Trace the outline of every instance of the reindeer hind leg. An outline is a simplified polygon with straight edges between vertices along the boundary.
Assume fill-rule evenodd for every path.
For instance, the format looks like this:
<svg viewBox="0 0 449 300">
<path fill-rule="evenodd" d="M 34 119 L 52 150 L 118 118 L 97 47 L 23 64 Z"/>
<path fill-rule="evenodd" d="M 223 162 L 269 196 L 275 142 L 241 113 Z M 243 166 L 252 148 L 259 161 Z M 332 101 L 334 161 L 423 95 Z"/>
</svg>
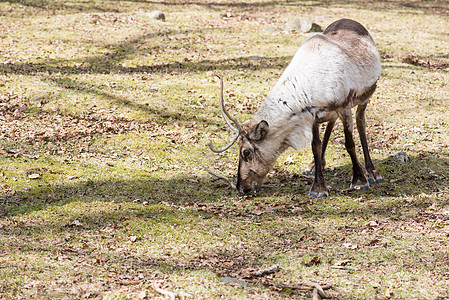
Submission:
<svg viewBox="0 0 449 300">
<path fill-rule="evenodd" d="M 369 183 L 379 182 L 378 183 L 382 182 L 382 177 L 375 167 L 370 156 L 366 135 L 365 111 L 367 105 L 367 101 L 366 103 L 359 105 L 357 109 L 356 116 L 356 122 L 364 155 L 365 165 Z"/>
<path fill-rule="evenodd" d="M 363 151 L 365 163 L 365 166 L 367 173 L 369 183 L 382 182 L 382 178 L 379 172 L 375 169 L 374 165 L 370 156 L 366 135 L 365 111 L 370 98 L 373 94 L 377 88 L 377 84 L 373 84 L 365 93 L 357 97 L 356 100 L 358 104 L 356 115 L 356 119 L 357 129 L 359 133 L 361 143 Z"/>
<path fill-rule="evenodd" d="M 364 170 L 357 157 L 353 135 L 353 122 L 351 110 L 351 106 L 347 106 L 340 115 L 343 124 L 345 136 L 345 145 L 346 149 L 350 156 L 352 162 L 353 168 L 353 176 L 351 186 L 351 188 L 356 188 L 358 187 L 363 190 L 367 190 L 369 188 L 369 184 Z"/>
</svg>

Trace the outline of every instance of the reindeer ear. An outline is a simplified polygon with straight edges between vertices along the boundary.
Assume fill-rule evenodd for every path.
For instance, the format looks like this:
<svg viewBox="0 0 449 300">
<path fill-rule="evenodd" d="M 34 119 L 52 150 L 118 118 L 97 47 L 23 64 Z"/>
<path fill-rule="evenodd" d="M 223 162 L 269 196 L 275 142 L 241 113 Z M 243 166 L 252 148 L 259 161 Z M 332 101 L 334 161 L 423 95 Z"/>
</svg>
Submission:
<svg viewBox="0 0 449 300">
<path fill-rule="evenodd" d="M 249 138 L 252 140 L 258 141 L 264 139 L 268 133 L 269 127 L 268 123 L 265 121 L 261 121 L 258 125 L 254 127 L 254 128 L 249 135 Z"/>
</svg>

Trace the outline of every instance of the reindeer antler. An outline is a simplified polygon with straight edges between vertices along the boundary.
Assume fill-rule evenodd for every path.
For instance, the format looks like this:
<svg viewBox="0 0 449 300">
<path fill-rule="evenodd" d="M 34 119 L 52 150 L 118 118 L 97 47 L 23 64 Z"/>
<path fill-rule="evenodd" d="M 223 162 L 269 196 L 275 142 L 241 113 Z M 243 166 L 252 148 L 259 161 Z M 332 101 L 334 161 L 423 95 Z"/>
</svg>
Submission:
<svg viewBox="0 0 449 300">
<path fill-rule="evenodd" d="M 208 145 L 211 150 L 216 153 L 220 153 L 225 151 L 231 147 L 237 140 L 239 136 L 244 134 L 245 132 L 244 130 L 236 118 L 232 117 L 227 111 L 224 106 L 224 101 L 223 92 L 224 94 L 223 80 L 220 76 L 216 75 L 219 78 L 220 82 L 220 95 L 219 99 L 220 109 L 222 116 L 227 124 L 234 133 L 236 134 L 230 143 L 224 147 L 220 149 L 213 148 L 212 142 L 211 140 L 209 144 Z M 234 123 L 235 127 L 228 121 L 230 120 Z"/>
</svg>

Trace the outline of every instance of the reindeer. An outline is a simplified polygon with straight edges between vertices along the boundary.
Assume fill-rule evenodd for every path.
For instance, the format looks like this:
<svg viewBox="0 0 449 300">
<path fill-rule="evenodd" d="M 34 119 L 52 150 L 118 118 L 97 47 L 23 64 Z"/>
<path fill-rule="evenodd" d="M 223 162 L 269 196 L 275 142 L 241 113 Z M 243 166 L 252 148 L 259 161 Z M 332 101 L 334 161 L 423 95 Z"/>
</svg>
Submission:
<svg viewBox="0 0 449 300">
<path fill-rule="evenodd" d="M 238 140 L 240 150 L 238 172 L 236 187 L 237 191 L 245 195 L 255 194 L 262 185 L 264 177 L 272 168 L 278 157 L 290 146 L 299 151 L 310 141 L 314 158 L 308 169 L 314 174 L 314 180 L 309 192 L 310 197 L 327 197 L 329 193 L 323 174 L 325 163 L 325 151 L 333 128 L 338 117 L 342 122 L 345 136 L 345 146 L 350 156 L 353 165 L 352 188 L 369 189 L 369 183 L 382 182 L 382 177 L 374 166 L 370 157 L 365 130 L 365 111 L 370 98 L 374 92 L 381 73 L 380 58 L 374 41 L 365 27 L 358 22 L 348 19 L 341 19 L 330 24 L 322 34 L 317 34 L 307 39 L 297 51 L 292 60 L 252 118 L 242 125 L 226 111 L 223 101 L 223 81 L 220 77 L 221 88 L 219 101 L 222 116 L 235 135 L 232 141 L 225 147 L 217 150 L 210 141 L 209 148 L 218 153 L 227 150 Z M 356 106 L 356 122 L 364 154 L 365 170 L 357 158 L 353 134 L 352 110 Z M 322 122 L 327 122 L 323 142 L 320 138 L 319 127 Z"/>
</svg>

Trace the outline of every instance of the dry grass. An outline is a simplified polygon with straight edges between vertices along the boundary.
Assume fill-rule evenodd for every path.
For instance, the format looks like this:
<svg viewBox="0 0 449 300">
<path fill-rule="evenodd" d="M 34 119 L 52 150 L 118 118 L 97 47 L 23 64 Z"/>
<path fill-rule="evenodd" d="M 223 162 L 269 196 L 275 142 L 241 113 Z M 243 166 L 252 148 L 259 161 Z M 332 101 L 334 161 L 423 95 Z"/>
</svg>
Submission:
<svg viewBox="0 0 449 300">
<path fill-rule="evenodd" d="M 297 288 L 310 281 L 333 284 L 327 295 L 333 298 L 443 298 L 449 296 L 449 215 L 448 88 L 448 5 L 443 1 L 254 1 L 244 2 L 222 1 L 41 1 L 6 1 L 0 4 L 1 59 L 0 64 L 0 187 L 0 298 L 78 299 L 83 298 L 163 298 L 154 285 L 188 299 L 266 299 L 311 297 L 311 291 Z M 220 155 L 209 153 L 205 143 L 230 138 L 217 108 L 218 83 L 212 74 L 226 75 L 225 90 L 230 110 L 243 120 L 249 119 L 305 37 L 291 33 L 266 33 L 262 28 L 281 25 L 298 15 L 311 17 L 324 27 L 339 18 L 348 17 L 361 21 L 372 34 L 382 55 L 383 74 L 368 110 L 368 130 L 373 159 L 385 180 L 368 191 L 342 192 L 349 184 L 351 167 L 342 143 L 341 125 L 335 129 L 327 157 L 326 177 L 334 190 L 329 198 L 316 200 L 306 196 L 310 182 L 299 175 L 311 159 L 310 149 L 300 152 L 288 151 L 280 158 L 258 198 L 240 198 L 220 182 L 214 182 L 200 165 L 208 165 L 232 177 L 236 173 L 236 149 Z M 406 165 L 395 162 L 388 157 L 396 151 L 406 151 L 411 159 Z M 281 268 L 277 273 L 255 278 L 254 271 L 276 264 Z M 156 9 L 166 12 L 166 22 L 151 20 L 145 14 Z M 220 281 L 226 276 L 247 282 L 245 287 Z M 401 62 L 399 52 L 413 58 L 413 64 Z"/>
</svg>

